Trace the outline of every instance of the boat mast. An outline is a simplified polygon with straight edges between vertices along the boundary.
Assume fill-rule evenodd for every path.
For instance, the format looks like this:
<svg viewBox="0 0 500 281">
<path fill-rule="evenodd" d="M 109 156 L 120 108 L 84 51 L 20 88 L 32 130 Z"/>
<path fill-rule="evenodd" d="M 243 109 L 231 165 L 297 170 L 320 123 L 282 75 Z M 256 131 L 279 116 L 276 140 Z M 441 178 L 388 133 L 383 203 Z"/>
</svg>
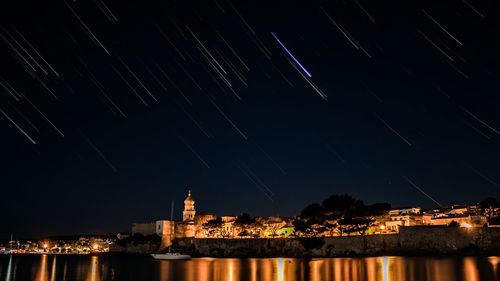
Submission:
<svg viewBox="0 0 500 281">
<path fill-rule="evenodd" d="M 170 220 L 173 221 L 173 217 L 174 205 L 174 200 L 172 200 L 171 205 L 171 213 Z"/>
<path fill-rule="evenodd" d="M 175 237 L 175 222 L 173 220 L 174 203 L 174 200 L 172 200 L 171 203 L 171 213 L 170 220 L 173 225 L 172 230 L 172 239 L 171 244 L 168 249 L 169 254 L 171 251 L 172 246 L 173 242 L 173 238 Z"/>
</svg>

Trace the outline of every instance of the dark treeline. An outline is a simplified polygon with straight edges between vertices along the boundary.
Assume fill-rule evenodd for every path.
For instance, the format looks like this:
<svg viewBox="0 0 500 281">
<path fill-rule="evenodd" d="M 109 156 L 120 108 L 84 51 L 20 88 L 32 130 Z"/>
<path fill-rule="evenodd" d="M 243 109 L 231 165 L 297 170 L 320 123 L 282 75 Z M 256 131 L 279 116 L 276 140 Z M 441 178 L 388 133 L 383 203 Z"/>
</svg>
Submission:
<svg viewBox="0 0 500 281">
<path fill-rule="evenodd" d="M 294 228 L 300 235 L 313 237 L 326 231 L 340 235 L 354 233 L 365 234 L 366 230 L 375 223 L 377 216 L 383 216 L 387 214 L 391 208 L 390 203 L 378 203 L 367 205 L 361 200 L 355 198 L 346 194 L 341 195 L 332 195 L 326 199 L 321 203 L 314 203 L 307 206 L 303 209 L 299 217 L 293 221 Z"/>
<path fill-rule="evenodd" d="M 366 204 L 361 200 L 346 194 L 339 195 L 333 194 L 320 203 L 314 203 L 307 206 L 292 221 L 295 232 L 295 236 L 304 237 L 315 237 L 323 233 L 328 232 L 332 235 L 344 235 L 359 234 L 364 235 L 367 231 L 371 227 L 377 224 L 377 219 L 386 216 L 391 209 L 391 204 L 383 202 L 383 203 Z M 492 197 L 488 197 L 480 202 L 481 215 L 487 216 L 489 223 L 500 224 L 499 214 L 500 202 Z M 258 225 L 257 217 L 252 217 L 246 213 L 242 213 L 235 221 L 236 225 L 249 227 Z M 220 226 L 223 222 L 218 218 L 207 223 L 212 226 Z M 241 234 L 246 236 L 246 233 Z"/>
</svg>

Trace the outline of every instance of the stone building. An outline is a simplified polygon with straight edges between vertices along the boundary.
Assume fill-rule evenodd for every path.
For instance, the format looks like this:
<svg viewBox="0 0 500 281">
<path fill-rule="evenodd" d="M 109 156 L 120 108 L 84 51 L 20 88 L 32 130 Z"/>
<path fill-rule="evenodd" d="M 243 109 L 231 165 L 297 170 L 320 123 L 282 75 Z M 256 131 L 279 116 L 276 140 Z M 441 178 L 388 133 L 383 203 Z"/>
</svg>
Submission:
<svg viewBox="0 0 500 281">
<path fill-rule="evenodd" d="M 150 222 L 142 223 L 133 223 L 132 226 L 131 233 L 132 235 L 136 234 L 140 234 L 145 236 L 153 234 L 157 233 L 156 232 L 156 222 L 154 221 Z"/>
<path fill-rule="evenodd" d="M 143 223 L 132 223 L 132 235 L 137 234 L 141 234 L 145 236 L 156 234 L 162 238 L 162 247 L 167 247 L 171 245 L 171 241 L 175 238 L 182 238 L 195 237 L 196 231 L 196 225 L 204 223 L 212 217 L 202 216 L 200 221 L 197 219 L 195 207 L 195 202 L 189 189 L 187 198 L 184 201 L 183 219 L 181 222 L 177 222 L 169 220 L 159 220 Z"/>
<path fill-rule="evenodd" d="M 389 211 L 389 216 L 410 215 L 417 215 L 421 213 L 421 208 L 419 207 L 401 207 L 399 208 L 394 208 Z"/>
<path fill-rule="evenodd" d="M 175 238 L 190 238 L 195 237 L 196 231 L 195 223 L 196 217 L 195 202 L 191 194 L 191 190 L 189 190 L 188 195 L 184 201 L 183 219 L 182 222 L 176 222 L 175 225 L 175 235 L 174 233 Z"/>
<path fill-rule="evenodd" d="M 183 222 L 187 222 L 194 221 L 196 212 L 195 209 L 194 204 L 195 206 L 195 202 L 191 195 L 191 189 L 190 191 L 189 189 L 187 198 L 184 201 L 183 221 Z"/>
<path fill-rule="evenodd" d="M 240 233 L 244 230 L 252 237 L 287 237 L 293 234 L 293 226 L 290 221 L 285 220 L 280 217 L 270 217 L 267 219 L 257 219 L 256 223 L 250 227 L 243 227 L 235 224 L 237 216 L 222 216 L 218 217 L 212 214 L 200 214 L 196 212 L 195 206 L 195 202 L 190 189 L 184 203 L 184 208 L 182 212 L 182 221 L 161 220 L 145 223 L 134 223 L 132 226 L 132 234 L 139 233 L 146 236 L 152 234 L 156 234 L 162 238 L 162 249 L 170 246 L 174 238 L 241 238 Z M 210 222 L 213 224 L 213 227 L 206 224 Z"/>
<path fill-rule="evenodd" d="M 399 232 L 399 228 L 402 226 L 415 226 L 423 224 L 423 218 L 421 212 L 421 207 L 404 207 L 400 208 L 396 208 L 389 211 L 389 217 L 385 219 L 383 230 L 385 231 L 379 231 L 380 233 L 387 232 Z"/>
</svg>

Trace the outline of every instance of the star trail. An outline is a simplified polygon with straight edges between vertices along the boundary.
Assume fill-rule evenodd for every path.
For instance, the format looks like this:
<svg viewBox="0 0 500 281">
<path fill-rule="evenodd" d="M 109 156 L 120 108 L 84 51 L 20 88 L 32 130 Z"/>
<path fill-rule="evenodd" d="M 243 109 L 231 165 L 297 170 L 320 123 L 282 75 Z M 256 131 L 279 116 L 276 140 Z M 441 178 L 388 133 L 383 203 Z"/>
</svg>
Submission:
<svg viewBox="0 0 500 281">
<path fill-rule="evenodd" d="M 141 2 L 108 0 L 80 1 L 63 0 L 20 6 L 1 4 L 0 39 L 0 105 L 2 216 L 1 238 L 15 231 L 22 235 L 39 235 L 63 232 L 78 233 L 88 230 L 100 233 L 126 230 L 129 222 L 168 217 L 170 200 L 181 200 L 189 186 L 197 196 L 197 209 L 227 214 L 295 215 L 307 204 L 336 193 L 349 193 L 368 202 L 390 202 L 394 205 L 417 205 L 423 207 L 478 201 L 488 196 L 499 196 L 500 127 L 498 5 L 495 1 L 277 1 L 153 1 Z"/>
</svg>

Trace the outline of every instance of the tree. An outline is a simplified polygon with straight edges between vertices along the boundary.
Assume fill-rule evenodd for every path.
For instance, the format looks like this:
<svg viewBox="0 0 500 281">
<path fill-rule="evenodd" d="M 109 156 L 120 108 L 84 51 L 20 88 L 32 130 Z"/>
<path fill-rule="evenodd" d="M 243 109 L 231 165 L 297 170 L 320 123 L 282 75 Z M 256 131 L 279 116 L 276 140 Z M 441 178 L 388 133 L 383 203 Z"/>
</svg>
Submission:
<svg viewBox="0 0 500 281">
<path fill-rule="evenodd" d="M 308 231 L 309 227 L 308 223 L 307 225 L 307 220 L 304 220 L 300 218 L 297 218 L 292 221 L 292 222 L 296 235 L 300 237 L 305 236 Z"/>
<path fill-rule="evenodd" d="M 335 233 L 338 232 L 338 228 L 339 226 L 337 222 L 331 223 L 327 221 L 325 221 L 324 225 L 326 230 L 329 232 L 330 236 L 334 236 Z"/>
<path fill-rule="evenodd" d="M 353 216 L 361 210 L 364 206 L 363 201 L 356 199 L 349 195 L 344 194 L 342 195 L 332 195 L 326 199 L 322 203 L 323 213 L 323 217 L 331 219 L 341 219 L 347 216 Z"/>
<path fill-rule="evenodd" d="M 315 231 L 313 227 L 315 225 L 324 223 L 323 209 L 321 205 L 317 203 L 314 203 L 307 206 L 301 211 L 301 215 L 299 217 L 292 221 L 292 224 L 297 235 L 297 236 L 301 236 L 308 237 L 315 236 Z"/>
<path fill-rule="evenodd" d="M 453 220 L 454 221 L 452 221 L 447 225 L 450 227 L 458 227 L 461 225 L 459 223 Z"/>
<path fill-rule="evenodd" d="M 242 231 L 237 235 L 241 237 L 245 237 L 250 236 L 250 234 L 246 229 Z"/>
<path fill-rule="evenodd" d="M 222 223 L 222 219 L 221 217 L 217 217 L 217 218 L 210 220 L 203 225 L 205 225 L 211 227 L 219 227 L 221 226 L 223 222 Z"/>
<path fill-rule="evenodd" d="M 245 213 L 243 213 L 237 217 L 234 223 L 235 225 L 242 226 L 247 226 L 252 224 L 255 223 L 255 218 L 252 219 L 249 214 Z"/>
<path fill-rule="evenodd" d="M 369 227 L 373 225 L 376 216 L 380 216 L 387 215 L 392 205 L 385 203 L 377 203 L 369 205 L 365 205 L 362 200 L 357 199 L 347 194 L 341 195 L 332 195 L 323 201 L 322 204 L 315 203 L 307 206 L 302 211 L 299 220 L 294 221 L 295 230 L 300 234 L 301 233 L 305 236 L 315 236 L 325 231 L 329 231 L 332 236 L 334 232 L 338 232 L 341 236 L 344 233 L 358 233 L 364 235 Z"/>
<path fill-rule="evenodd" d="M 351 224 L 352 228 L 352 232 L 357 232 L 361 235 L 364 235 L 370 226 L 372 226 L 375 221 L 376 220 L 372 217 L 358 217 L 353 219 L 352 218 Z"/>
<path fill-rule="evenodd" d="M 217 219 L 210 220 L 202 225 L 202 226 L 207 232 L 209 237 L 213 237 L 221 233 L 221 228 L 223 224 L 222 219 L 219 217 L 215 218 Z"/>
<path fill-rule="evenodd" d="M 268 224 L 267 225 L 267 229 L 270 233 L 272 238 L 273 237 L 274 238 L 279 230 L 281 229 L 282 225 L 281 223 L 270 223 Z"/>
<path fill-rule="evenodd" d="M 487 198 L 480 202 L 481 211 L 483 215 L 484 215 L 489 219 L 490 219 L 499 215 L 500 209 L 500 202 L 498 202 L 496 198 L 490 197 Z"/>
<path fill-rule="evenodd" d="M 321 205 L 317 203 L 315 203 L 305 207 L 302 211 L 300 217 L 305 219 L 318 218 L 316 219 L 322 218 L 323 214 L 323 209 Z"/>
<path fill-rule="evenodd" d="M 251 218 L 249 214 L 245 213 L 243 213 L 237 217 L 234 222 L 234 226 L 237 227 L 237 230 L 241 230 L 240 234 L 237 235 L 240 236 L 241 232 L 246 231 L 247 235 L 244 236 L 250 236 L 253 232 L 255 235 L 256 231 L 255 231 L 258 224 L 255 217 Z M 248 229 L 252 229 L 249 232 Z"/>
<path fill-rule="evenodd" d="M 372 216 L 380 216 L 387 215 L 391 208 L 391 205 L 388 203 L 376 203 L 364 207 L 364 209 L 362 211 L 363 215 Z"/>
<path fill-rule="evenodd" d="M 348 231 L 351 224 L 352 218 L 348 217 L 345 218 L 337 220 L 338 226 L 338 231 L 340 236 L 341 236 L 345 233 L 349 233 L 347 234 L 351 233 Z"/>
<path fill-rule="evenodd" d="M 362 207 L 356 215 L 354 223 L 355 225 L 356 231 L 358 231 L 360 235 L 365 235 L 366 231 L 374 224 L 376 220 L 375 217 L 386 216 L 391 209 L 391 205 L 388 203 L 376 203 Z"/>
</svg>

